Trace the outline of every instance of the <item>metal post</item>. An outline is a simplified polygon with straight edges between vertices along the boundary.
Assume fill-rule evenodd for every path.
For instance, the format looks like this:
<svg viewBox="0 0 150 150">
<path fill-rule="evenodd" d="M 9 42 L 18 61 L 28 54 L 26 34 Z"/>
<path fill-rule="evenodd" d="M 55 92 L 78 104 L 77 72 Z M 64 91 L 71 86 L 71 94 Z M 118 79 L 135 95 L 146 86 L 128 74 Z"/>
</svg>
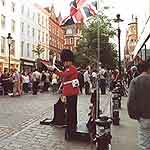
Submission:
<svg viewBox="0 0 150 150">
<path fill-rule="evenodd" d="M 8 63 L 8 69 L 10 73 L 10 50 L 12 42 L 12 40 L 11 33 L 8 33 L 8 38 L 7 36 L 8 43 L 9 55 L 9 63 L 8 61 L 9 65 Z"/>
<path fill-rule="evenodd" d="M 10 72 L 10 50 L 11 46 L 12 45 L 8 44 L 9 48 L 9 74 Z"/>
<path fill-rule="evenodd" d="M 121 52 L 120 39 L 121 31 L 119 27 L 118 28 L 118 44 L 119 58 L 119 64 L 118 64 L 120 76 L 121 78 Z"/>
<path fill-rule="evenodd" d="M 100 59 L 100 23 L 99 19 L 100 11 L 100 1 L 102 0 L 98 0 L 97 4 L 98 12 L 97 16 L 98 18 L 98 26 L 97 39 L 98 37 L 97 41 L 98 39 L 97 45 L 98 43 L 97 48 L 97 70 L 99 74 L 99 69 L 100 65 L 99 67 Z M 99 78 L 97 78 L 97 84 L 96 99 L 96 118 L 98 118 L 100 114 L 100 99 L 99 84 Z"/>
<path fill-rule="evenodd" d="M 145 63 L 147 60 L 147 54 L 146 51 L 147 53 L 146 48 L 146 43 L 145 45 Z"/>
<path fill-rule="evenodd" d="M 114 19 L 114 22 L 118 23 L 118 30 L 117 28 L 118 32 L 118 46 L 119 56 L 119 60 L 118 64 L 120 76 L 121 78 L 121 53 L 120 40 L 121 31 L 119 25 L 119 23 L 125 21 L 120 18 L 120 14 L 117 14 L 116 17 L 116 19 Z"/>
</svg>

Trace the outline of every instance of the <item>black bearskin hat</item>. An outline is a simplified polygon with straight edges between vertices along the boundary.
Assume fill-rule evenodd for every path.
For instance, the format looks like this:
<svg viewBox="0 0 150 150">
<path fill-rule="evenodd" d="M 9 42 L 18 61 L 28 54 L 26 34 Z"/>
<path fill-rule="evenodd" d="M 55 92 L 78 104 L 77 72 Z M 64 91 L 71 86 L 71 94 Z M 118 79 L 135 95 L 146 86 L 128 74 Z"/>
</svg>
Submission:
<svg viewBox="0 0 150 150">
<path fill-rule="evenodd" d="M 62 49 L 61 51 L 60 58 L 61 56 L 61 60 L 62 62 L 67 61 L 73 61 L 73 52 L 69 49 Z"/>
</svg>

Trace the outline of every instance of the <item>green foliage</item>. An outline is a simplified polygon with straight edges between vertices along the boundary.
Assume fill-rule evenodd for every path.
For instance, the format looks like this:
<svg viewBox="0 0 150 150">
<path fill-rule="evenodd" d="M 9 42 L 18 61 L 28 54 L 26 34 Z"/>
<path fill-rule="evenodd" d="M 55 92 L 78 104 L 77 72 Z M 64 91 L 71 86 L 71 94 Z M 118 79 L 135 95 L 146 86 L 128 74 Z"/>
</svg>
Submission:
<svg viewBox="0 0 150 150">
<path fill-rule="evenodd" d="M 116 66 L 117 55 L 114 44 L 110 42 L 110 39 L 114 37 L 115 35 L 115 31 L 111 24 L 111 22 L 106 16 L 102 15 L 99 16 L 91 18 L 88 22 L 87 26 L 83 26 L 82 31 L 82 35 L 78 45 L 77 48 L 78 51 L 76 55 L 78 61 L 82 58 L 82 61 L 80 60 L 81 63 L 85 63 L 90 62 L 90 63 L 94 62 L 94 64 L 96 59 L 97 61 L 98 49 L 98 40 L 99 40 L 100 58 L 99 62 L 100 61 L 103 64 L 111 68 Z M 88 61 L 84 59 L 83 58 L 85 56 L 88 58 Z M 84 56 L 81 57 L 80 55 L 83 55 L 84 53 Z M 98 34 L 99 32 L 99 36 Z"/>
<path fill-rule="evenodd" d="M 41 44 L 38 44 L 34 50 L 33 48 L 33 53 L 37 55 L 38 57 L 39 59 L 41 55 L 44 51 L 45 51 L 43 47 L 42 48 Z"/>
</svg>

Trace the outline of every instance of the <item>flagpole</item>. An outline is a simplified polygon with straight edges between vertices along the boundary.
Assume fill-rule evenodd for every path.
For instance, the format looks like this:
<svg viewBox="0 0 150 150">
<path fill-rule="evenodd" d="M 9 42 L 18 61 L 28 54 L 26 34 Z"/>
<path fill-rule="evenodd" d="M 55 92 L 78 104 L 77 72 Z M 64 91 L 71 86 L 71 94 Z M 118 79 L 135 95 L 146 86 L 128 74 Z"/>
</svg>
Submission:
<svg viewBox="0 0 150 150">
<path fill-rule="evenodd" d="M 98 25 L 97 29 L 98 27 L 97 34 L 97 39 L 98 37 L 97 41 L 98 39 L 97 46 L 97 55 L 98 53 L 97 58 L 97 70 L 99 75 L 100 63 L 100 23 L 99 19 L 100 11 L 100 1 L 102 0 L 98 0 L 97 3 L 97 7 L 98 11 L 97 15 L 98 21 Z M 100 114 L 100 104 L 101 106 L 100 99 L 99 84 L 99 77 L 98 77 L 97 81 L 97 85 L 96 100 L 97 100 L 96 107 L 97 107 L 96 110 L 96 119 L 98 119 Z"/>
</svg>

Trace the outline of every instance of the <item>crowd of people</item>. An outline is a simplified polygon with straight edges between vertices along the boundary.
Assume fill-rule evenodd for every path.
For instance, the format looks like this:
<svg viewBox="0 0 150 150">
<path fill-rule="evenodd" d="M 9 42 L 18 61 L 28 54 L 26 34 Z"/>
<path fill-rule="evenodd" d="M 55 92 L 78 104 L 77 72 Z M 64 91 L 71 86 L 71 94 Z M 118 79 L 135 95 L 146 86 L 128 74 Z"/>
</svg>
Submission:
<svg viewBox="0 0 150 150">
<path fill-rule="evenodd" d="M 31 72 L 27 72 L 25 71 L 21 73 L 16 70 L 18 69 L 12 69 L 10 73 L 6 70 L 3 71 L 5 72 L 0 72 L 0 85 L 3 89 L 4 90 L 4 94 L 0 90 L 0 94 L 13 96 L 20 96 L 24 94 L 33 93 L 31 94 L 36 95 L 38 91 L 39 92 L 47 92 L 50 90 L 54 93 L 60 92 L 59 91 L 61 83 L 61 79 L 56 74 L 51 72 L 52 71 L 43 71 L 39 72 L 36 68 L 35 70 Z M 83 91 L 83 88 L 85 88 L 85 93 L 86 95 L 90 95 L 92 91 L 92 85 L 93 77 L 99 78 L 99 84 L 98 84 L 101 90 L 101 95 L 106 94 L 107 88 L 112 91 L 115 82 L 120 79 L 119 74 L 119 70 L 117 69 L 113 70 L 109 70 L 103 66 L 101 67 L 99 72 L 97 71 L 95 67 L 89 65 L 84 69 L 78 68 L 78 76 L 80 92 L 82 95 Z M 128 73 L 124 75 L 124 79 L 126 84 L 129 85 L 129 84 L 132 79 L 133 78 L 138 75 L 136 67 L 132 67 Z"/>
<path fill-rule="evenodd" d="M 3 88 L 3 92 L 1 89 L 0 94 L 3 95 L 16 96 L 20 96 L 24 94 L 33 93 L 31 94 L 36 95 L 38 91 L 39 92 L 45 92 L 49 91 L 49 88 L 52 87 L 52 91 L 54 92 L 57 91 L 57 88 L 59 84 L 59 79 L 57 75 L 53 73 L 48 71 L 49 70 L 40 72 L 36 69 L 32 72 L 25 72 L 25 71 L 21 73 L 16 70 L 18 69 L 12 69 L 10 73 L 6 70 L 3 71 L 5 72 L 0 72 L 0 85 L 2 90 Z"/>
</svg>

